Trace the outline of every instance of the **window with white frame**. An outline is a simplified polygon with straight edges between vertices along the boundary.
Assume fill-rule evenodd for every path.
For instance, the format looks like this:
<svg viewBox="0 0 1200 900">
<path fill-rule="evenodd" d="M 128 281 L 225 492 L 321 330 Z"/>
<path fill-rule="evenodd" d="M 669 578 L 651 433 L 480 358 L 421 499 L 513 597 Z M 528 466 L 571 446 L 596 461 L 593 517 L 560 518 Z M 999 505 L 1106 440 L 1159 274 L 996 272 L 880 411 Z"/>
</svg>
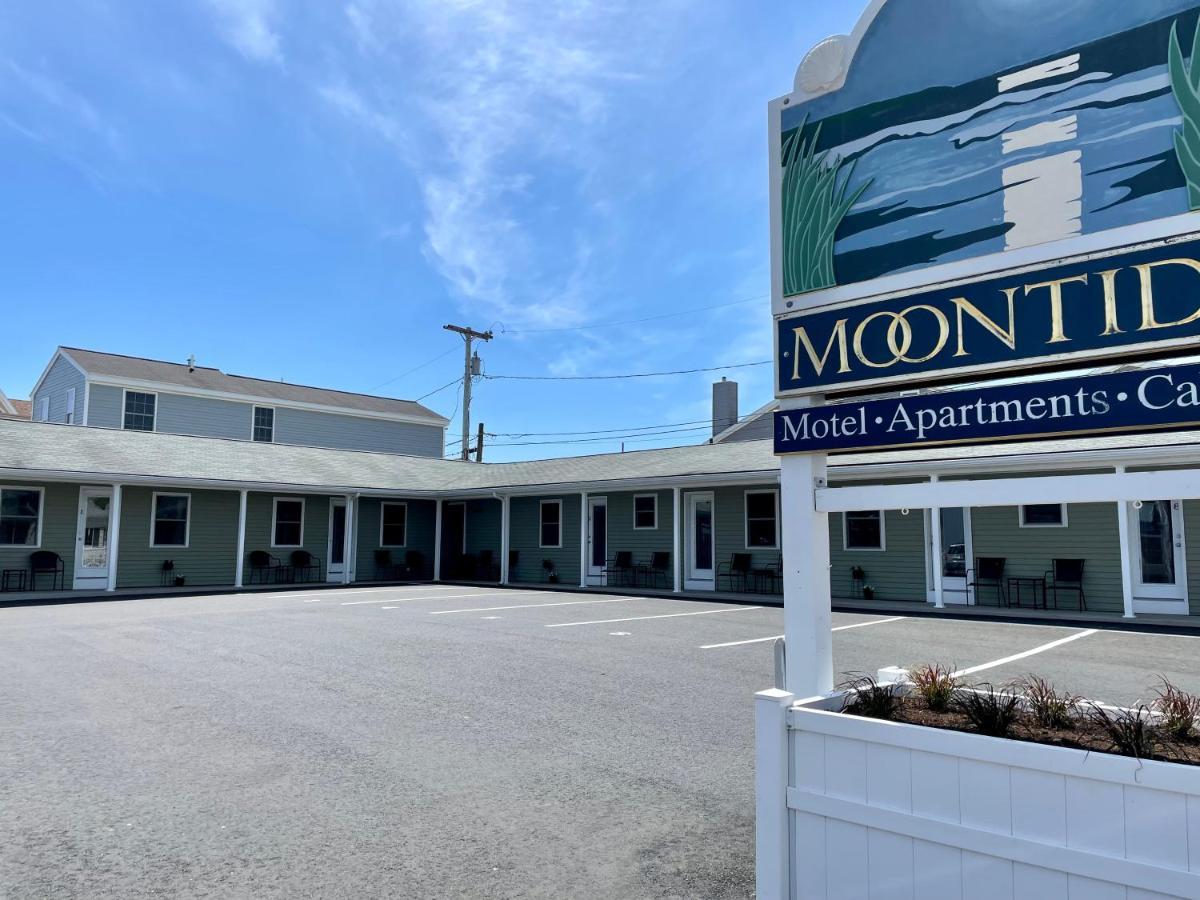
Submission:
<svg viewBox="0 0 1200 900">
<path fill-rule="evenodd" d="M 36 420 L 42 422 L 49 422 L 49 398 L 43 397 L 38 400 L 36 414 Z"/>
<path fill-rule="evenodd" d="M 778 491 L 747 491 L 745 495 L 745 536 L 747 548 L 778 549 Z"/>
<path fill-rule="evenodd" d="M 252 439 L 256 442 L 274 442 L 274 408 L 256 406 L 253 410 L 253 430 Z"/>
<path fill-rule="evenodd" d="M 543 500 L 540 504 L 539 529 L 539 548 L 562 548 L 562 500 Z"/>
<path fill-rule="evenodd" d="M 1066 507 L 1062 504 L 1033 504 L 1020 506 L 1020 527 L 1065 527 L 1067 523 Z"/>
<path fill-rule="evenodd" d="M 165 547 L 188 548 L 190 533 L 190 494 L 179 494 L 154 493 L 152 500 L 152 524 L 151 547 Z"/>
<path fill-rule="evenodd" d="M 76 388 L 69 388 L 66 392 L 66 407 L 64 420 L 66 424 L 75 424 L 75 418 L 76 394 Z"/>
<path fill-rule="evenodd" d="M 652 530 L 657 528 L 657 514 L 658 496 L 654 494 L 642 494 L 634 496 L 634 521 L 633 526 L 635 530 Z"/>
<path fill-rule="evenodd" d="M 407 504 L 402 502 L 383 502 L 381 506 L 380 547 L 402 547 L 406 546 Z"/>
<path fill-rule="evenodd" d="M 39 488 L 0 487 L 0 546 L 39 547 L 41 542 L 41 516 L 43 505 L 43 490 Z"/>
<path fill-rule="evenodd" d="M 850 511 L 843 514 L 844 550 L 883 550 L 885 546 L 884 519 L 882 511 L 870 510 L 868 511 Z"/>
<path fill-rule="evenodd" d="M 301 547 L 303 543 L 303 525 L 305 501 L 301 499 L 275 498 L 273 506 L 272 543 L 273 548 L 294 548 Z"/>
<path fill-rule="evenodd" d="M 129 391 L 125 392 L 123 426 L 125 430 L 133 430 L 151 432 L 155 431 L 156 395 L 152 393 Z"/>
</svg>

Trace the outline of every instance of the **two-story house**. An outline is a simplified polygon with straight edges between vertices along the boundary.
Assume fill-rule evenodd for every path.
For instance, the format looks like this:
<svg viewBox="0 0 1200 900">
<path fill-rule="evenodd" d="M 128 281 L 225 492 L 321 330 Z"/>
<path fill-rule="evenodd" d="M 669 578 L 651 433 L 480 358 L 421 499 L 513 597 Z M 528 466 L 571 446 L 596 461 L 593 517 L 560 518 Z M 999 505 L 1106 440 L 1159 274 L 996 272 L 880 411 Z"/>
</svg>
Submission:
<svg viewBox="0 0 1200 900">
<path fill-rule="evenodd" d="M 36 421 L 138 431 L 181 434 L 293 445 L 442 458 L 447 419 L 416 402 L 226 374 L 214 368 L 147 359 L 59 346 L 31 394 L 32 418 Z"/>
</svg>

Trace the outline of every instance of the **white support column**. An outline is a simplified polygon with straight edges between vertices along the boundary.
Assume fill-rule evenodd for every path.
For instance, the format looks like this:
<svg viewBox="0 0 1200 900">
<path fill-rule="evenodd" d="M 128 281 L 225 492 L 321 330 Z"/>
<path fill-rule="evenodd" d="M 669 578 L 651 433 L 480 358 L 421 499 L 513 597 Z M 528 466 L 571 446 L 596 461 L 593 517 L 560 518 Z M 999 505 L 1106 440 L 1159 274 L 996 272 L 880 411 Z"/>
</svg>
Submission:
<svg viewBox="0 0 1200 900">
<path fill-rule="evenodd" d="M 673 593 L 679 593 L 682 589 L 682 573 L 683 569 L 682 556 L 682 540 L 683 518 L 681 497 L 682 489 L 677 486 L 673 488 L 673 543 L 672 547 L 673 577 Z"/>
<path fill-rule="evenodd" d="M 433 581 L 441 581 L 442 530 L 443 514 L 443 509 L 444 501 L 440 498 L 436 500 L 435 515 L 435 534 L 433 564 Z"/>
<path fill-rule="evenodd" d="M 351 554 L 353 546 L 353 524 L 356 514 L 353 495 L 344 495 L 345 517 L 342 554 L 343 559 L 341 583 L 349 585 L 352 581 L 352 575 Z"/>
<path fill-rule="evenodd" d="M 350 583 L 357 581 L 357 552 L 359 540 L 359 511 L 361 503 L 361 495 L 355 494 L 353 498 L 353 514 L 348 520 L 350 532 L 350 550 L 347 560 L 349 571 Z"/>
<path fill-rule="evenodd" d="M 833 690 L 832 627 L 828 514 L 816 510 L 815 489 L 826 486 L 827 460 L 824 454 L 787 455 L 781 458 L 781 500 L 787 525 L 783 533 L 784 586 L 785 598 L 784 618 L 787 650 L 787 690 L 799 697 L 809 697 L 829 693 Z"/>
<path fill-rule="evenodd" d="M 790 895 L 790 835 L 787 796 L 789 785 L 789 737 L 787 711 L 796 698 L 793 694 L 776 688 L 757 693 L 755 714 L 757 755 L 755 774 L 756 814 L 756 896 L 763 898 L 783 898 Z"/>
<path fill-rule="evenodd" d="M 940 507 L 930 507 L 931 561 L 933 577 L 933 588 L 936 608 L 941 609 L 945 607 L 944 599 L 942 553 L 942 531 L 940 515 Z M 932 484 L 938 482 L 940 476 L 933 475 L 930 480 Z M 970 569 L 970 560 L 964 562 Z M 970 543 L 966 541 L 965 546 Z"/>
<path fill-rule="evenodd" d="M 589 521 L 588 494 L 585 492 L 580 494 L 581 500 L 580 553 L 581 572 L 580 577 L 580 588 L 588 588 L 589 546 L 588 548 Z"/>
<path fill-rule="evenodd" d="M 1118 520 L 1119 554 L 1124 613 L 1122 617 L 1131 619 L 1135 618 L 1133 594 L 1133 565 L 1131 539 L 1129 525 L 1129 508 L 1126 501 L 1117 501 L 1116 506 Z M 1116 466 L 1117 475 L 1123 475 L 1125 471 L 1125 466 Z"/>
<path fill-rule="evenodd" d="M 113 494 L 110 515 L 110 524 L 108 540 L 108 580 L 106 590 L 111 592 L 116 590 L 119 559 L 120 533 L 120 527 L 122 511 L 122 485 L 113 483 L 112 488 Z"/>
<path fill-rule="evenodd" d="M 246 526 L 248 491 L 242 489 L 239 493 L 239 508 L 237 528 L 237 545 L 235 569 L 235 587 L 241 589 L 244 585 L 244 573 Z"/>
<path fill-rule="evenodd" d="M 507 586 L 510 581 L 510 555 L 511 537 L 510 533 L 511 523 L 511 496 L 503 495 L 500 499 L 502 504 L 501 513 L 500 583 Z"/>
</svg>

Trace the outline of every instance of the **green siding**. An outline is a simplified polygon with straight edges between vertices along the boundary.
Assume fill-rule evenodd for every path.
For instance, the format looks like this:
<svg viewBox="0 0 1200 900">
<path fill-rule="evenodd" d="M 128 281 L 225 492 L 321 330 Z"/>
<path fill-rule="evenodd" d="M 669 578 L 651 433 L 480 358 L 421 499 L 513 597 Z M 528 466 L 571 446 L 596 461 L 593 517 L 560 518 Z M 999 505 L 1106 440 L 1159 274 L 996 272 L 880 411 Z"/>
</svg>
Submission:
<svg viewBox="0 0 1200 900">
<path fill-rule="evenodd" d="M 829 515 L 831 575 L 831 594 L 836 598 L 861 599 L 852 589 L 851 569 L 857 565 L 865 571 L 865 584 L 875 588 L 875 600 L 927 601 L 927 583 L 924 516 L 922 510 L 913 510 L 906 516 L 901 511 L 891 510 L 884 513 L 884 551 L 845 550 L 842 513 Z"/>
<path fill-rule="evenodd" d="M 477 499 L 466 502 L 466 530 L 465 541 L 467 554 L 477 556 L 483 550 L 491 550 L 494 558 L 498 563 L 500 557 L 501 535 L 501 502 L 497 499 Z"/>
<path fill-rule="evenodd" d="M 69 590 L 72 584 L 77 517 L 80 485 L 76 484 L 43 484 L 0 479 L 2 485 L 20 488 L 44 488 L 42 517 L 42 539 L 39 547 L 25 547 L 0 546 L 0 569 L 28 569 L 30 554 L 39 549 L 55 552 L 63 558 L 65 571 L 64 587 Z M 50 589 L 50 576 L 39 576 L 38 589 Z"/>
<path fill-rule="evenodd" d="M 191 495 L 189 547 L 151 548 L 151 506 L 154 488 L 126 487 L 123 491 L 117 582 L 119 588 L 156 587 L 161 584 L 162 562 L 169 559 L 175 562 L 174 574 L 185 577 L 187 586 L 212 585 L 233 585 L 235 578 L 239 494 L 227 491 L 170 491 Z"/>
<path fill-rule="evenodd" d="M 256 550 L 266 550 L 286 564 L 294 548 L 272 548 L 272 501 L 275 496 L 305 500 L 303 527 L 303 548 L 321 560 L 322 578 L 326 577 L 328 552 L 329 496 L 277 494 L 251 492 L 248 496 L 245 546 L 246 554 Z"/>
<path fill-rule="evenodd" d="M 778 484 L 764 484 L 756 486 L 721 487 L 714 489 L 715 499 L 714 521 L 716 562 L 721 563 L 730 561 L 732 554 L 751 552 L 753 568 L 773 567 L 781 554 L 780 548 L 751 548 L 746 546 L 745 493 L 766 490 L 778 490 Z M 720 589 L 729 590 L 728 583 L 722 577 Z M 777 522 L 777 541 L 781 535 Z"/>
<path fill-rule="evenodd" d="M 509 572 L 511 582 L 543 582 L 542 560 L 549 559 L 554 562 L 560 583 L 578 585 L 580 581 L 580 516 L 581 498 L 579 494 L 547 495 L 541 497 L 514 497 L 510 502 L 510 549 L 518 552 L 517 567 Z M 562 500 L 562 548 L 540 548 L 540 504 L 541 500 Z"/>
<path fill-rule="evenodd" d="M 1200 501 L 1184 500 L 1183 505 L 1184 535 L 1185 553 L 1190 611 L 1191 615 L 1200 615 Z"/>
<path fill-rule="evenodd" d="M 1123 610 L 1117 513 L 1117 503 L 1068 504 L 1066 528 L 1023 528 L 1019 526 L 1019 509 L 1015 507 L 973 508 L 971 512 L 973 556 L 1006 557 L 1005 575 L 1039 577 L 1051 568 L 1053 558 L 1085 558 L 1084 585 L 1089 610 L 1100 612 L 1119 612 Z M 982 603 L 995 603 L 990 591 L 979 597 Z M 1075 594 L 1062 596 L 1063 605 L 1069 607 Z"/>
<path fill-rule="evenodd" d="M 432 577 L 436 524 L 436 500 L 405 500 L 407 508 L 406 545 L 401 548 L 389 548 L 394 563 L 403 563 L 408 550 L 420 552 L 424 558 L 425 577 Z M 357 542 L 357 581 L 362 582 L 377 580 L 375 553 L 380 548 L 381 516 L 382 499 L 364 497 L 359 500 L 359 513 Z"/>
<path fill-rule="evenodd" d="M 608 515 L 608 557 L 613 557 L 617 551 L 631 551 L 635 562 L 649 563 L 653 553 L 659 551 L 673 553 L 673 499 L 671 490 L 643 491 L 624 493 L 611 493 L 607 495 Z M 634 529 L 633 524 L 634 497 L 641 494 L 655 494 L 657 498 L 657 527 L 653 529 Z"/>
</svg>

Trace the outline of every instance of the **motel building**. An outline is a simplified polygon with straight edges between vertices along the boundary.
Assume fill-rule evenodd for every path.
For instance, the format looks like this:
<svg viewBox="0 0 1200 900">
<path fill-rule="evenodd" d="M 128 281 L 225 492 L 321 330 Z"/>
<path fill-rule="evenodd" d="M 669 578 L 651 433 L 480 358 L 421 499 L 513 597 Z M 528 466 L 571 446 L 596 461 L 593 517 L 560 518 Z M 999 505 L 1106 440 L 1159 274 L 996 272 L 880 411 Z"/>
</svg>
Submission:
<svg viewBox="0 0 1200 900">
<path fill-rule="evenodd" d="M 397 409 L 369 410 L 373 398 L 225 375 L 214 369 L 60 347 L 32 396 L 33 419 L 0 417 L 0 601 L 49 596 L 266 588 L 408 581 L 458 581 L 585 589 L 631 590 L 782 602 L 782 540 L 790 512 L 780 499 L 780 467 L 770 436 L 774 405 L 739 417 L 734 382 L 714 385 L 714 438 L 697 446 L 513 463 L 473 463 L 441 458 L 445 419 L 401 400 Z M 975 447 L 923 446 L 829 456 L 829 483 L 842 507 L 829 515 L 830 587 L 835 603 L 867 608 L 986 608 L 1025 615 L 1188 616 L 1200 612 L 1200 432 L 1026 441 Z M 968 480 L 987 492 L 969 508 L 939 502 Z M 1056 560 L 1080 561 L 1082 580 L 1055 579 Z"/>
</svg>

